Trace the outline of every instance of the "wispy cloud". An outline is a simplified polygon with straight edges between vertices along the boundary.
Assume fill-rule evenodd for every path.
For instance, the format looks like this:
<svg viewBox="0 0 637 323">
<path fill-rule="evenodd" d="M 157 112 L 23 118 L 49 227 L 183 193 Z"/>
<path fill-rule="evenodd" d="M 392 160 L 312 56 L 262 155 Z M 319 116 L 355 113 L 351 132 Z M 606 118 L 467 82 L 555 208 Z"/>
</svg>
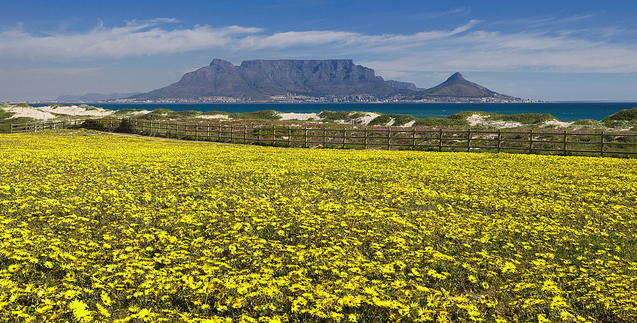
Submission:
<svg viewBox="0 0 637 323">
<path fill-rule="evenodd" d="M 302 57 L 310 53 L 316 58 L 346 57 L 356 59 L 357 63 L 365 63 L 381 72 L 393 75 L 402 75 L 415 72 L 455 71 L 541 71 L 564 72 L 637 72 L 637 46 L 630 42 L 614 42 L 601 38 L 587 38 L 585 32 L 573 32 L 567 29 L 536 29 L 513 32 L 493 30 L 493 25 L 475 20 L 448 30 L 429 30 L 411 34 L 386 34 L 374 35 L 338 30 L 317 30 L 270 33 L 261 28 L 238 26 L 214 27 L 200 25 L 189 28 L 169 28 L 179 21 L 169 18 L 160 18 L 146 21 L 131 21 L 120 27 L 106 27 L 102 25 L 83 33 L 62 33 L 36 34 L 27 32 L 19 26 L 13 30 L 0 33 L 0 60 L 19 57 L 26 57 L 39 60 L 54 59 L 85 59 L 118 58 L 179 53 L 205 49 L 218 49 L 246 56 L 260 56 L 264 53 L 275 53 L 281 57 Z M 569 21 L 585 21 L 589 16 L 574 16 L 569 18 L 537 20 L 537 25 L 565 24 Z"/>
<path fill-rule="evenodd" d="M 227 46 L 238 36 L 261 32 L 263 29 L 237 26 L 231 26 L 220 28 L 212 28 L 208 26 L 196 26 L 190 29 L 176 29 L 170 30 L 159 28 L 158 25 L 165 23 L 176 23 L 175 19 L 163 18 L 145 21 L 129 21 L 125 26 L 108 28 L 100 25 L 90 31 L 83 33 L 70 33 L 66 34 L 54 33 L 43 35 L 36 35 L 27 32 L 20 26 L 13 30 L 0 33 L 0 59 L 10 57 L 51 58 L 91 58 L 140 56 L 192 51 L 202 49 Z"/>
</svg>

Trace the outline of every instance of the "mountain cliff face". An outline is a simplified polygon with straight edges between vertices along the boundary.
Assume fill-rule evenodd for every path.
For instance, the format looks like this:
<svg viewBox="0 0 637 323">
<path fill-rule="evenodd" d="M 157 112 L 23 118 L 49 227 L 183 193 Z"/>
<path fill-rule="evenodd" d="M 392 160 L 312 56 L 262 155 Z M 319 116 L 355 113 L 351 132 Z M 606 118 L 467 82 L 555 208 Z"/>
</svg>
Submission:
<svg viewBox="0 0 637 323">
<path fill-rule="evenodd" d="M 391 86 L 395 88 L 407 90 L 412 91 L 423 91 L 426 89 L 417 88 L 417 87 L 414 83 L 404 82 L 392 80 L 386 80 L 386 83 Z"/>
<path fill-rule="evenodd" d="M 231 63 L 220 59 L 214 59 L 210 65 L 184 75 L 180 81 L 166 87 L 133 97 L 137 99 L 184 98 L 195 98 L 215 96 L 222 96 L 260 100 L 267 99 L 271 96 L 278 95 L 292 94 L 312 96 L 369 94 L 381 97 L 399 93 L 404 90 L 397 89 L 389 85 L 371 69 L 359 65 L 355 65 L 352 60 L 251 60 L 245 61 L 239 66 L 235 66 Z"/>
</svg>

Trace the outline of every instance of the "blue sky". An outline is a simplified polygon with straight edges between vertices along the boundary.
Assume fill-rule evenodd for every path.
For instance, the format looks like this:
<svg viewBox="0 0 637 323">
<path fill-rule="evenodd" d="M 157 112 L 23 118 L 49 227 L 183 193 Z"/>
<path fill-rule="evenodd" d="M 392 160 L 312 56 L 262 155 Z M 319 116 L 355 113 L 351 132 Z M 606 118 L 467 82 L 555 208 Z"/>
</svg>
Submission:
<svg viewBox="0 0 637 323">
<path fill-rule="evenodd" d="M 434 87 L 458 70 L 469 80 L 498 92 L 524 98 L 547 100 L 594 100 L 637 101 L 637 4 L 634 0 L 608 1 L 561 1 L 449 0 L 445 1 L 399 0 L 334 1 L 330 0 L 222 1 L 78 1 L 4 0 L 0 12 L 0 101 L 30 101 L 55 99 L 59 95 L 78 95 L 86 93 L 145 92 L 174 83 L 185 73 L 209 64 L 214 57 L 238 64 L 247 59 L 316 59 L 349 58 L 358 64 L 373 68 L 383 78 L 411 82 L 422 88 Z"/>
</svg>

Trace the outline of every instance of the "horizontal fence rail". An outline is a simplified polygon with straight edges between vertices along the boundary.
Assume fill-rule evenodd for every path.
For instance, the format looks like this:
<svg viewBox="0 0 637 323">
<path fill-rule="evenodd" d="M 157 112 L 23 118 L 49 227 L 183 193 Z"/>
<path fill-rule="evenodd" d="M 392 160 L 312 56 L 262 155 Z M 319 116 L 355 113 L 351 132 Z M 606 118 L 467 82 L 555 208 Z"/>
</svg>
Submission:
<svg viewBox="0 0 637 323">
<path fill-rule="evenodd" d="M 61 121 L 51 121 L 33 122 L 18 124 L 10 124 L 10 133 L 14 133 L 33 132 L 47 130 L 64 129 L 72 127 L 76 127 L 82 123 L 82 120 L 65 120 Z"/>
<path fill-rule="evenodd" d="M 536 154 L 580 155 L 599 156 L 634 157 L 637 153 L 637 133 L 578 132 L 523 130 L 480 130 L 470 129 L 460 130 L 389 127 L 367 127 L 347 126 L 342 128 L 332 127 L 311 127 L 307 125 L 251 125 L 227 123 L 206 123 L 192 124 L 173 121 L 155 121 L 130 119 L 94 119 L 90 121 L 94 129 L 110 131 L 121 131 L 153 136 L 235 143 L 294 147 L 317 148 L 400 150 L 486 152 L 516 152 Z M 35 131 L 68 127 L 69 124 L 50 123 L 49 129 L 44 125 L 11 125 L 12 132 Z"/>
</svg>

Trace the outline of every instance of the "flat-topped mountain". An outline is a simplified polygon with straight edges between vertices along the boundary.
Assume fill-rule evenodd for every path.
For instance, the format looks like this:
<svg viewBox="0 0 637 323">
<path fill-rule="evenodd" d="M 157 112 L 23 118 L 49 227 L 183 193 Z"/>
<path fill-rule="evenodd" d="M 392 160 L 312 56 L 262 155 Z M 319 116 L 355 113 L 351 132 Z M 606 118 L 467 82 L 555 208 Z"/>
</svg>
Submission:
<svg viewBox="0 0 637 323">
<path fill-rule="evenodd" d="M 244 60 L 240 66 L 235 66 L 231 63 L 220 59 L 214 59 L 209 66 L 185 74 L 180 81 L 163 88 L 131 97 L 135 99 L 160 99 L 164 98 L 193 99 L 205 97 L 227 97 L 257 100 L 266 100 L 273 96 L 278 96 L 290 94 L 317 97 L 321 96 L 366 95 L 372 95 L 378 97 L 385 97 L 409 91 L 390 86 L 380 76 L 376 76 L 373 69 L 354 64 L 352 60 L 346 59 L 322 60 Z"/>
</svg>

